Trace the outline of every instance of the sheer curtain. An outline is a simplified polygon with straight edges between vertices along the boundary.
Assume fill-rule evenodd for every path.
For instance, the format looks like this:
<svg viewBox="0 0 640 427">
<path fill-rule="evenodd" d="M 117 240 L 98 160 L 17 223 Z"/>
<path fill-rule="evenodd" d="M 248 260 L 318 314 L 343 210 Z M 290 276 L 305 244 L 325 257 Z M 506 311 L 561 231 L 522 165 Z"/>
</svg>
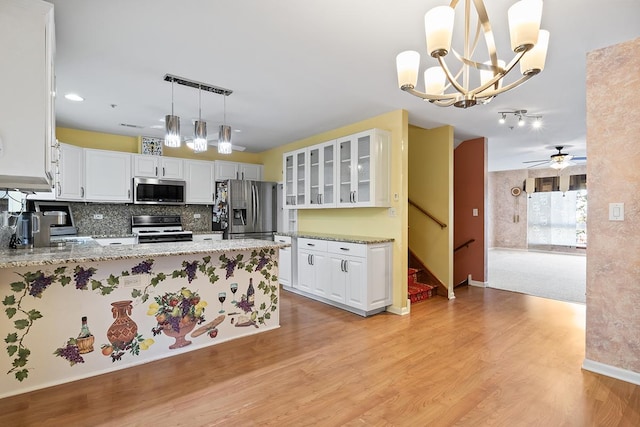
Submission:
<svg viewBox="0 0 640 427">
<path fill-rule="evenodd" d="M 586 245 L 586 189 L 576 191 L 568 191 L 564 193 L 557 191 L 532 193 L 528 201 L 528 245 L 533 246 L 544 245 L 580 247 Z"/>
</svg>

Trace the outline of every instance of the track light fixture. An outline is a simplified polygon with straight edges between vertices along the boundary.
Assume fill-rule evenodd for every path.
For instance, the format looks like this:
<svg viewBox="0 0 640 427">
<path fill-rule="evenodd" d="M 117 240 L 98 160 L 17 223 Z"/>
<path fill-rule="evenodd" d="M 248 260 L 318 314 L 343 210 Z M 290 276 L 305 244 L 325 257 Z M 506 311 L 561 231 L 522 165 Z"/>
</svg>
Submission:
<svg viewBox="0 0 640 427">
<path fill-rule="evenodd" d="M 538 115 L 533 115 L 527 114 L 527 110 L 515 110 L 513 111 L 504 111 L 498 112 L 499 116 L 498 120 L 499 124 L 505 124 L 507 121 L 507 117 L 512 115 L 517 118 L 517 123 L 518 127 L 523 127 L 527 124 L 528 120 L 526 119 L 532 119 L 530 122 L 532 128 L 539 129 L 542 125 L 542 116 Z M 512 129 L 513 129 L 513 126 L 508 126 Z"/>
</svg>

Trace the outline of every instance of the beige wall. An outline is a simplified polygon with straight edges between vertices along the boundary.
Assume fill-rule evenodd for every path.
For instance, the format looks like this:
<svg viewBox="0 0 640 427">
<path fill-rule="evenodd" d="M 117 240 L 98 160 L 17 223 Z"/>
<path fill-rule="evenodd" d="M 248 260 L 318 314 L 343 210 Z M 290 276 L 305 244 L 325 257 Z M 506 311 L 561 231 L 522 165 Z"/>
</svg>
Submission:
<svg viewBox="0 0 640 427">
<path fill-rule="evenodd" d="M 394 239 L 393 254 L 393 308 L 400 311 L 407 306 L 407 206 L 408 182 L 406 174 L 407 166 L 408 114 L 403 109 L 391 112 L 274 148 L 262 153 L 265 180 L 281 182 L 283 178 L 282 171 L 282 153 L 374 128 L 388 130 L 392 133 L 391 152 L 391 205 L 395 210 L 396 216 L 390 217 L 388 208 L 354 208 L 307 210 L 303 209 L 298 211 L 298 230 L 305 232 L 328 232 L 354 236 L 363 235 L 377 237 L 389 237 Z M 395 201 L 394 194 L 399 195 Z"/>
<path fill-rule="evenodd" d="M 423 263 L 449 290 L 449 297 L 453 297 L 453 131 L 453 127 L 447 126 L 428 130 L 409 125 L 409 198 L 425 210 L 447 225 L 444 229 L 413 207 L 409 207 L 409 247 Z"/>
<path fill-rule="evenodd" d="M 617 45 L 592 52 L 587 55 L 587 131 L 588 215 L 586 359 L 640 374 L 640 288 L 638 284 L 640 269 L 640 161 L 640 111 L 637 107 L 637 98 L 640 91 L 640 38 Z M 619 222 L 608 221 L 608 209 L 611 202 L 624 202 L 625 221 Z"/>
<path fill-rule="evenodd" d="M 58 127 L 56 130 L 56 139 L 61 142 L 86 148 L 98 149 L 136 153 L 140 153 L 140 137 L 136 137 L 117 135 L 83 130 Z M 209 151 L 202 153 L 195 153 L 184 144 L 179 148 L 173 148 L 163 147 L 163 155 L 173 157 L 212 161 L 213 160 L 225 160 L 249 163 L 261 163 L 261 156 L 257 153 L 248 153 L 235 151 L 229 155 L 225 155 L 217 154 L 217 147 L 209 147 Z"/>
</svg>

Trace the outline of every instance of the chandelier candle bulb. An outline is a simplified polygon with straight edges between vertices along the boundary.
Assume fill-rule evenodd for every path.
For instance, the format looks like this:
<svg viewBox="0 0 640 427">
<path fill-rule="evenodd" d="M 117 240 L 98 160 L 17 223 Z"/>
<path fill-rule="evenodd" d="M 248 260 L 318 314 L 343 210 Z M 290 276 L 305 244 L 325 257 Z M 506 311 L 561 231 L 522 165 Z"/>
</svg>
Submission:
<svg viewBox="0 0 640 427">
<path fill-rule="evenodd" d="M 520 0 L 509 8 L 508 13 L 508 19 L 510 31 L 511 48 L 515 52 L 519 52 L 530 49 L 537 43 L 542 14 L 542 0 Z"/>
<path fill-rule="evenodd" d="M 428 11 L 425 15 L 425 25 L 427 50 L 432 57 L 445 56 L 450 51 L 454 21 L 454 9 L 449 6 L 438 6 Z"/>
<path fill-rule="evenodd" d="M 397 55 L 396 60 L 398 79 L 399 88 L 408 85 L 415 88 L 416 85 L 420 59 L 420 54 L 415 51 L 404 51 Z"/>
<path fill-rule="evenodd" d="M 483 86 L 492 79 L 498 73 L 491 70 L 486 70 L 480 69 L 479 73 L 480 73 L 481 86 Z M 501 60 L 498 60 L 498 66 L 500 70 L 504 70 L 505 65 L 505 61 Z M 498 82 L 498 88 L 502 87 L 502 78 Z M 483 63 L 488 66 L 492 65 L 491 61 L 487 61 Z"/>
<path fill-rule="evenodd" d="M 536 74 L 544 70 L 545 63 L 550 34 L 549 31 L 543 30 L 539 30 L 538 41 L 534 47 L 524 55 L 520 62 L 520 70 L 523 75 Z"/>
<path fill-rule="evenodd" d="M 446 76 L 444 72 L 441 67 L 429 67 L 424 73 L 425 88 L 425 92 L 430 94 L 439 95 L 443 94 L 446 80 Z"/>
</svg>

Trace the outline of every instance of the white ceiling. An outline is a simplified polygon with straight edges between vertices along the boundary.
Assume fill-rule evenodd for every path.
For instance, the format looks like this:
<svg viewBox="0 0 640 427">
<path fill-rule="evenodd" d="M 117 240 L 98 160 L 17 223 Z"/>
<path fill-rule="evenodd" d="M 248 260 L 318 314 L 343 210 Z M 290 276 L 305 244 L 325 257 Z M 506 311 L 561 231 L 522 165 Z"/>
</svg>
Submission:
<svg viewBox="0 0 640 427">
<path fill-rule="evenodd" d="M 418 50 L 422 56 L 421 73 L 430 59 L 425 52 L 423 14 L 433 6 L 449 3 L 436 0 L 317 0 L 313 1 L 279 0 L 184 0 L 179 2 L 167 0 L 50 0 L 55 6 L 57 48 L 56 59 L 57 90 L 56 113 L 58 126 L 125 135 L 163 136 L 161 119 L 171 111 L 171 84 L 162 79 L 168 73 L 234 90 L 226 100 L 226 122 L 234 129 L 233 142 L 254 153 L 397 109 L 408 110 L 410 123 L 427 129 L 447 124 L 454 126 L 457 141 L 485 135 L 489 142 L 489 170 L 522 169 L 524 161 L 544 159 L 555 152 L 552 146 L 565 145 L 565 152 L 585 157 L 585 53 L 640 36 L 640 3 L 636 0 L 546 0 L 541 25 L 552 33 L 545 71 L 520 87 L 499 96 L 489 104 L 466 109 L 438 107 L 398 90 L 394 57 L 403 50 Z M 515 0 L 486 0 L 486 4 L 496 37 L 499 56 L 510 61 L 506 10 Z M 198 117 L 198 90 L 176 84 L 174 88 L 174 110 L 181 117 L 183 136 L 192 132 L 191 121 Z M 498 111 L 520 109 L 543 116 L 544 126 L 538 131 L 497 124 Z M 202 92 L 202 113 L 212 134 L 223 121 L 223 96 Z M 68 101 L 61 95 L 75 91 L 86 99 L 81 104 Z M 123 127 L 121 122 L 143 128 Z M 481 61 L 488 59 L 482 55 L 475 57 Z"/>
</svg>

